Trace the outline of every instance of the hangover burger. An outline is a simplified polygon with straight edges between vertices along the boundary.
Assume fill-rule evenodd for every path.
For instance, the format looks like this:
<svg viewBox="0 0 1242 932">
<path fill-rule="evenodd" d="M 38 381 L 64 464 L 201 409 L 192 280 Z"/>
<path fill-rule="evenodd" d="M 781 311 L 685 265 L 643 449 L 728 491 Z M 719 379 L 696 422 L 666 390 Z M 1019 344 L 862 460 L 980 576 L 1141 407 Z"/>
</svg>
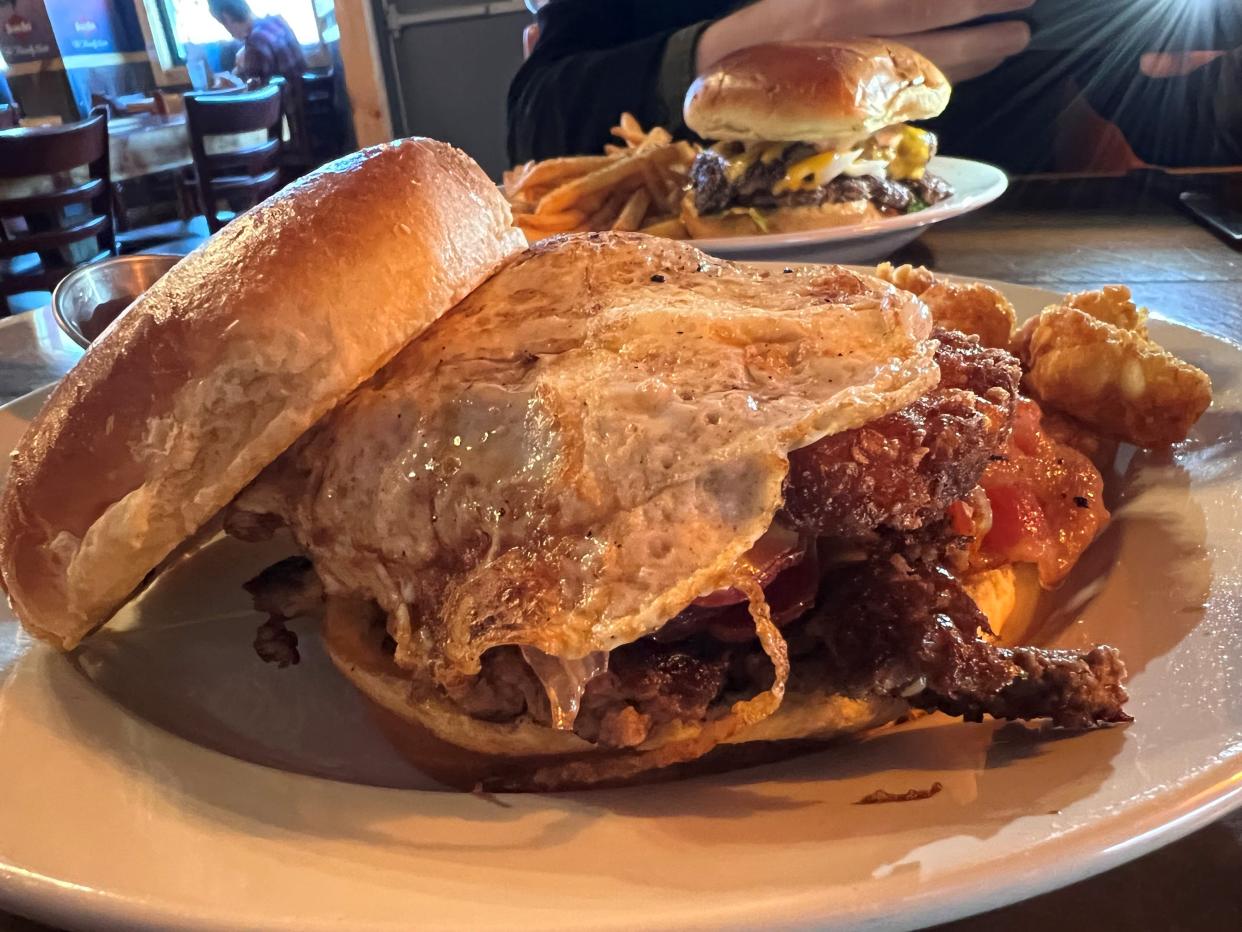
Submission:
<svg viewBox="0 0 1242 932">
<path fill-rule="evenodd" d="M 554 237 L 522 252 L 497 189 L 460 152 L 425 140 L 405 140 L 332 164 L 235 221 L 161 280 L 107 332 L 53 394 L 17 449 L 0 509 L 0 572 L 15 609 L 30 631 L 67 650 L 109 618 L 188 539 L 219 528 L 249 541 L 286 529 L 300 552 L 251 582 L 257 605 L 271 616 L 257 645 L 271 660 L 296 647 L 281 621 L 306 612 L 322 614 L 325 643 L 337 667 L 389 714 L 489 763 L 497 787 L 554 788 L 625 780 L 719 750 L 831 737 L 879 725 L 921 708 L 966 717 L 1045 719 L 1074 729 L 1125 720 L 1124 665 L 1111 647 L 1075 652 L 1001 645 L 993 634 L 1018 599 L 1012 564 L 1034 562 L 1055 581 L 1105 521 L 1098 473 L 1083 456 L 1050 440 L 1019 397 L 1017 360 L 959 333 L 936 330 L 922 300 L 877 279 L 834 266 L 765 271 L 713 260 L 687 245 L 630 233 Z M 1039 532 L 991 510 L 985 474 L 996 463 L 1006 470 L 992 484 L 1042 515 Z M 979 546 L 1005 520 L 1001 550 Z M 92 482 L 76 482 L 80 462 L 93 463 Z"/>
<path fill-rule="evenodd" d="M 725 57 L 695 81 L 685 98 L 684 117 L 687 127 L 712 144 L 697 156 L 691 171 L 691 187 L 683 204 L 683 220 L 693 239 L 814 229 L 855 223 L 919 210 L 953 195 L 951 186 L 926 168 L 938 145 L 933 134 L 908 123 L 940 115 L 950 98 L 950 84 L 929 60 L 905 46 L 879 39 L 767 43 L 744 48 Z"/>
</svg>

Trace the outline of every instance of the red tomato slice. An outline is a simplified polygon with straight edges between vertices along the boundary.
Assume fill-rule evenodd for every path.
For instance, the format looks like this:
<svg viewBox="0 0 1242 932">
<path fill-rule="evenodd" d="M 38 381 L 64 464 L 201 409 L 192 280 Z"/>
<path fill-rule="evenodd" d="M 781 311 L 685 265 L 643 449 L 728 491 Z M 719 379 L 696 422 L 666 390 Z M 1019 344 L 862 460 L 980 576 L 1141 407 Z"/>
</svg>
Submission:
<svg viewBox="0 0 1242 932">
<path fill-rule="evenodd" d="M 1005 485 L 986 487 L 992 511 L 992 526 L 984 540 L 984 548 L 1014 560 L 1037 560 L 1052 535 L 1045 515 L 1035 494 L 1029 489 Z"/>
</svg>

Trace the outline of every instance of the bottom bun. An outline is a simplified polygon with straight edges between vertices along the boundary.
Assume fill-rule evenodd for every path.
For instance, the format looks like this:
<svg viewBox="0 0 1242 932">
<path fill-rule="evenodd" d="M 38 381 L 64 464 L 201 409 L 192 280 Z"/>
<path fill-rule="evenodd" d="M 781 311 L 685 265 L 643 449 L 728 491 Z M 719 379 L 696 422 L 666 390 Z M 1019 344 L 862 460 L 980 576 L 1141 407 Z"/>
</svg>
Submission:
<svg viewBox="0 0 1242 932">
<path fill-rule="evenodd" d="M 869 200 L 859 200 L 813 206 L 783 207 L 758 211 L 767 229 L 762 231 L 748 212 L 728 211 L 719 214 L 701 215 L 694 209 L 692 195 L 687 195 L 682 206 L 682 219 L 691 239 L 706 239 L 788 233 L 850 225 L 879 219 L 883 216 Z"/>
<path fill-rule="evenodd" d="M 641 760 L 661 748 L 694 737 L 683 728 L 642 746 L 641 751 L 604 749 L 575 736 L 525 718 L 506 723 L 487 722 L 470 716 L 429 684 L 414 680 L 396 664 L 384 646 L 386 632 L 380 612 L 369 602 L 329 597 L 324 609 L 323 636 L 327 652 L 338 669 L 373 703 L 378 724 L 395 747 L 423 771 L 446 784 L 466 789 L 481 786 L 512 790 L 552 790 L 648 782 L 765 763 L 823 747 L 826 742 L 896 721 L 911 712 L 904 700 L 879 696 L 858 698 L 790 688 L 776 714 L 736 732 L 702 758 L 657 769 L 641 766 Z M 1012 614 L 1020 588 L 1011 567 L 971 576 L 966 585 L 998 633 Z"/>
</svg>

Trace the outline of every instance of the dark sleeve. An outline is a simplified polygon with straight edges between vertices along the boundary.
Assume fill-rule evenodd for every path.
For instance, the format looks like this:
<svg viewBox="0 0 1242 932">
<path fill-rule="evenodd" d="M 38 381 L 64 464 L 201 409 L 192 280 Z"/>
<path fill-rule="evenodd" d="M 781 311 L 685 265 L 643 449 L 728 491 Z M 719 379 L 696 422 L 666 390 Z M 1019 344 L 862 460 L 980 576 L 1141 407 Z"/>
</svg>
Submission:
<svg viewBox="0 0 1242 932">
<path fill-rule="evenodd" d="M 1173 167 L 1236 164 L 1242 160 L 1242 50 L 1235 50 L 1183 76 L 1153 79 L 1142 74 L 1136 57 L 1119 70 L 1121 77 L 1111 77 L 1104 69 L 1080 79 L 1087 100 L 1098 113 L 1118 126 L 1137 155 L 1150 164 Z"/>
<path fill-rule="evenodd" d="M 267 82 L 274 73 L 274 55 L 270 41 L 265 35 L 253 33 L 244 45 L 243 72 L 239 72 L 239 77 Z"/>
<path fill-rule="evenodd" d="M 663 125 L 675 131 L 682 130 L 679 98 L 692 80 L 694 47 L 708 20 L 726 11 L 732 4 L 716 2 L 651 3 L 590 0 L 554 0 L 539 12 L 540 35 L 534 51 L 515 76 L 508 95 L 508 150 L 513 162 L 571 154 L 598 153 L 611 138 L 610 131 L 623 111 L 632 113 L 644 127 Z"/>
</svg>

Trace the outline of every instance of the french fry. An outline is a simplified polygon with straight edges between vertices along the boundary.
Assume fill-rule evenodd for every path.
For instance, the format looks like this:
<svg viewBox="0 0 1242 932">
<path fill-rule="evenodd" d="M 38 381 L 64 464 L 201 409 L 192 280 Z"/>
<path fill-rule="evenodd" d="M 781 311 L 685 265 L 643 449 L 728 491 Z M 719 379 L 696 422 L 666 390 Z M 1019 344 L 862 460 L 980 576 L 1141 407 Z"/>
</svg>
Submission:
<svg viewBox="0 0 1242 932">
<path fill-rule="evenodd" d="M 641 228 L 641 232 L 651 235 L 674 239 L 688 239 L 688 232 L 679 217 L 659 221 Z"/>
<path fill-rule="evenodd" d="M 585 197 L 619 183 L 642 171 L 642 161 L 631 156 L 619 159 L 607 166 L 582 177 L 569 181 L 545 195 L 538 203 L 537 213 L 554 213 L 564 210 Z"/>
<path fill-rule="evenodd" d="M 633 231 L 638 229 L 645 215 L 651 199 L 646 187 L 639 186 L 626 201 L 617 218 L 613 223 L 611 229 L 615 231 Z"/>
<path fill-rule="evenodd" d="M 694 160 L 698 152 L 692 144 L 684 140 L 680 140 L 672 145 L 677 150 L 688 170 L 689 166 Z"/>
<path fill-rule="evenodd" d="M 655 127 L 647 134 L 645 139 L 637 146 L 635 150 L 637 154 L 644 155 L 651 151 L 668 145 L 672 142 L 672 138 L 668 131 L 662 127 Z"/>
<path fill-rule="evenodd" d="M 519 165 L 504 174 L 504 188 L 517 224 L 532 242 L 560 232 L 604 230 L 642 231 L 682 239 L 688 234 L 677 216 L 696 147 L 684 141 L 674 141 L 667 129 L 657 126 L 646 132 L 632 114 L 624 113 L 612 131 L 622 144 L 606 144 L 603 155 L 566 157 Z"/>
<path fill-rule="evenodd" d="M 616 147 L 626 152 L 631 151 L 636 147 L 642 143 L 645 138 L 645 134 L 636 134 L 632 132 L 628 132 L 620 126 L 616 126 L 611 128 L 611 133 L 626 144 L 622 147 Z"/>
<path fill-rule="evenodd" d="M 584 220 L 586 215 L 581 210 L 567 210 L 559 213 L 527 214 L 523 216 L 524 221 L 531 226 L 550 231 L 566 231 L 578 225 Z"/>
<path fill-rule="evenodd" d="M 666 189 L 659 171 L 654 165 L 644 164 L 642 175 L 644 184 L 651 198 L 652 209 L 662 213 L 668 209 L 666 198 Z"/>
<path fill-rule="evenodd" d="M 523 178 L 534 168 L 537 163 L 533 161 L 529 161 L 504 172 L 502 178 L 502 185 L 508 194 L 515 193 Z"/>
<path fill-rule="evenodd" d="M 506 193 L 513 195 L 521 194 L 529 188 L 538 187 L 552 188 L 571 178 L 580 177 L 614 162 L 619 157 L 614 155 L 580 156 L 551 159 L 536 164 L 527 171 L 517 180 L 512 188 L 506 187 Z"/>
<path fill-rule="evenodd" d="M 628 197 L 627 193 L 621 190 L 615 190 L 608 195 L 597 210 L 586 218 L 582 225 L 583 231 L 610 229 L 625 203 Z"/>
<path fill-rule="evenodd" d="M 641 145 L 646 136 L 637 120 L 628 112 L 623 112 L 619 120 L 619 126 L 613 127 L 611 131 L 616 136 L 622 139 L 632 147 Z"/>
</svg>

